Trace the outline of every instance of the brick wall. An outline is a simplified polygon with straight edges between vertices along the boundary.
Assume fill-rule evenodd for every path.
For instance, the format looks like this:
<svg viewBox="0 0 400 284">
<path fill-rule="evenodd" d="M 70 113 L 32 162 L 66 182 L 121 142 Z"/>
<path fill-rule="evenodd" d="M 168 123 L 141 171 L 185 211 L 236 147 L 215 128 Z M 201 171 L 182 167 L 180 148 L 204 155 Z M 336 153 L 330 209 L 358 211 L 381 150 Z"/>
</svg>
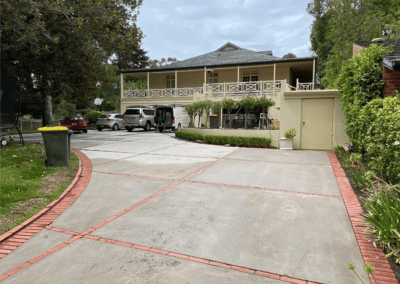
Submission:
<svg viewBox="0 0 400 284">
<path fill-rule="evenodd" d="M 357 56 L 363 48 L 362 46 L 356 45 L 354 42 L 353 44 L 353 58 L 356 54 Z"/>
<path fill-rule="evenodd" d="M 398 90 L 400 94 L 400 72 L 394 71 L 389 69 L 384 66 L 383 67 L 383 77 L 385 82 L 384 84 L 383 95 L 386 96 L 395 96 L 395 90 Z"/>
</svg>

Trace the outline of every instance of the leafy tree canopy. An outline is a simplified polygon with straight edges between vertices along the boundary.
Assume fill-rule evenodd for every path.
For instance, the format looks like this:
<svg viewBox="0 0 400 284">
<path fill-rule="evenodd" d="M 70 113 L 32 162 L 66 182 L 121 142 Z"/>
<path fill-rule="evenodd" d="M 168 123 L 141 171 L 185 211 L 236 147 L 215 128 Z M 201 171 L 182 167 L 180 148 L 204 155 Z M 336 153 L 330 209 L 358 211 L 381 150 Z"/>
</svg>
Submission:
<svg viewBox="0 0 400 284">
<path fill-rule="evenodd" d="M 317 83 L 319 82 L 323 88 L 328 87 L 333 87 L 334 80 L 339 74 L 340 70 L 347 60 L 352 57 L 352 51 L 353 43 L 359 41 L 369 41 L 376 37 L 383 37 L 387 39 L 395 38 L 394 31 L 400 30 L 400 10 L 393 7 L 400 7 L 400 0 L 311 0 L 307 7 L 307 12 L 315 18 L 311 26 L 311 32 L 310 36 L 311 46 L 311 50 L 318 56 L 317 65 Z M 389 35 L 384 35 L 381 30 L 390 30 Z"/>
<path fill-rule="evenodd" d="M 285 54 L 282 58 L 297 58 L 297 56 L 293 53 L 289 53 Z"/>
<path fill-rule="evenodd" d="M 50 1 L 44 0 L 35 1 L 21 0 L 5 0 L 0 3 L 2 14 L 1 20 L 2 34 L 1 46 L 2 54 L 1 67 L 3 76 L 15 76 L 20 78 L 23 96 L 23 105 L 39 93 L 43 102 L 46 95 L 51 95 L 55 104 L 64 99 L 80 108 L 84 108 L 93 97 L 101 73 L 100 66 L 114 56 L 114 61 L 121 69 L 147 65 L 145 54 L 140 47 L 143 36 L 141 31 L 136 25 L 136 18 L 142 0 L 131 0 L 117 1 L 97 0 L 93 1 L 83 0 Z"/>
</svg>

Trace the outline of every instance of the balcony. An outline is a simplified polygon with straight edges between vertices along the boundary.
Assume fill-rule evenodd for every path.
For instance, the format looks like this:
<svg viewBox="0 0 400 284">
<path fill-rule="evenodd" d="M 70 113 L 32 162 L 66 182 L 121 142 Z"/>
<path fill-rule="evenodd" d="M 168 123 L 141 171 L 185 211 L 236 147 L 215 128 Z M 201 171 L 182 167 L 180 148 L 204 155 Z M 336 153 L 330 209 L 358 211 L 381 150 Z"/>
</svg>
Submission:
<svg viewBox="0 0 400 284">
<path fill-rule="evenodd" d="M 203 87 L 181 88 L 151 89 L 134 90 L 134 89 L 123 91 L 123 98 L 173 98 L 196 97 L 242 96 L 246 94 L 252 93 L 255 95 L 272 95 L 278 92 L 289 91 L 293 91 L 314 90 L 313 83 L 302 83 L 296 82 L 296 87 L 289 85 L 286 80 L 277 80 L 273 81 L 263 81 L 241 82 L 233 82 L 215 83 L 203 84 Z"/>
</svg>

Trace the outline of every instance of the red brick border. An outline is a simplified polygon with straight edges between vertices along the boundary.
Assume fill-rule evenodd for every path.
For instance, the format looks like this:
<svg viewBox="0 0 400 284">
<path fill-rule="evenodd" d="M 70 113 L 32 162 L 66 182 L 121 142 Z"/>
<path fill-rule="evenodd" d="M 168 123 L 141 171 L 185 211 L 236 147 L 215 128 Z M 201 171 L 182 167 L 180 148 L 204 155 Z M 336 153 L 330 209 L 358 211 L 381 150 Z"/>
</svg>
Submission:
<svg viewBox="0 0 400 284">
<path fill-rule="evenodd" d="M 364 237 L 364 228 L 356 226 L 361 225 L 366 225 L 368 224 L 360 220 L 364 218 L 360 215 L 363 211 L 357 197 L 352 189 L 348 179 L 337 158 L 333 151 L 328 151 L 328 153 L 333 169 L 335 175 L 351 222 L 364 262 L 369 263 L 375 266 L 375 271 L 372 273 L 379 284 L 399 284 L 390 265 L 382 249 L 373 247 L 373 238 Z M 375 283 L 371 275 L 370 277 L 371 283 Z"/>
<path fill-rule="evenodd" d="M 149 197 L 133 205 L 127 209 L 98 224 L 82 233 L 79 233 L 50 226 L 48 225 L 56 218 L 52 215 L 42 220 L 40 216 L 47 217 L 46 211 L 36 218 L 39 222 L 34 222 L 33 226 L 37 223 L 40 230 L 44 227 L 51 230 L 68 234 L 72 236 L 70 239 L 41 254 L 0 276 L 0 281 L 5 279 L 30 265 L 55 252 L 80 238 L 85 238 L 102 242 L 114 244 L 159 254 L 188 260 L 222 268 L 241 272 L 278 280 L 289 283 L 300 284 L 318 284 L 320 283 L 295 278 L 285 275 L 280 275 L 263 271 L 234 265 L 182 254 L 175 252 L 171 252 L 160 249 L 103 238 L 88 234 L 99 228 L 148 201 L 154 198 L 160 194 L 183 182 L 187 181 L 187 179 L 231 155 L 242 148 L 242 146 L 227 155 L 205 166 L 180 180 L 177 180 L 172 184 Z M 81 154 L 83 159 L 86 159 L 89 164 L 90 172 L 85 176 L 87 180 L 80 179 L 86 182 L 82 188 L 76 187 L 74 189 L 79 188 L 77 192 L 70 191 L 72 196 L 68 195 L 63 201 L 56 205 L 52 203 L 52 208 L 48 210 L 58 209 L 54 214 L 59 215 L 76 199 L 85 188 L 90 178 L 91 170 L 90 161 L 84 154 L 77 151 L 78 154 Z M 32 232 L 27 230 L 24 236 L 31 237 L 36 231 L 32 227 Z M 63 192 L 63 197 L 68 194 Z M 62 203 L 67 200 L 66 204 Z M 60 209 L 56 207 L 60 205 Z M 18 241 L 18 237 L 14 240 Z M 331 196 L 337 198 L 336 196 Z"/>
<path fill-rule="evenodd" d="M 76 175 L 72 182 L 65 191 L 61 194 L 59 198 L 53 201 L 38 213 L 14 228 L 0 236 L 0 259 L 4 257 L 9 253 L 21 245 L 48 225 L 69 207 L 78 197 L 86 187 L 91 177 L 92 171 L 90 160 L 80 151 L 72 149 L 79 158 L 79 167 Z"/>
</svg>

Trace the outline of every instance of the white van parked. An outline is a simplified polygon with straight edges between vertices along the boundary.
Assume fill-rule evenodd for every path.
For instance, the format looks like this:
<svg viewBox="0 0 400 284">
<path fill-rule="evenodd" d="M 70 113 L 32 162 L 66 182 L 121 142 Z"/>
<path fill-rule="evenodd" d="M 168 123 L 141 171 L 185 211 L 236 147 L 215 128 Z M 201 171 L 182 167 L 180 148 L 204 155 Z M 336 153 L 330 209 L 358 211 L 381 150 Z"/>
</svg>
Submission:
<svg viewBox="0 0 400 284">
<path fill-rule="evenodd" d="M 183 127 L 189 127 L 190 118 L 184 106 L 182 105 L 155 105 L 155 113 L 154 122 L 156 128 L 161 132 L 166 129 L 176 130 Z"/>
</svg>

